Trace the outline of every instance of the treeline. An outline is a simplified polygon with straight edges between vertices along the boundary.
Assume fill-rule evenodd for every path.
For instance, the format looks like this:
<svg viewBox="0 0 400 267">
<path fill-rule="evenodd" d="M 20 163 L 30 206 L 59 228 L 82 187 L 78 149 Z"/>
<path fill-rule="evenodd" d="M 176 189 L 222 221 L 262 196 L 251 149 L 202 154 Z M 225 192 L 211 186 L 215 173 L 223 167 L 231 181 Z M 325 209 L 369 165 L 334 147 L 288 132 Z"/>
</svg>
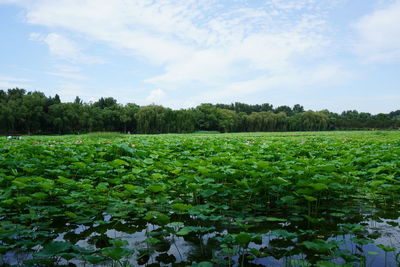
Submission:
<svg viewBox="0 0 400 267">
<path fill-rule="evenodd" d="M 85 103 L 78 97 L 72 102 L 61 103 L 59 96 L 48 97 L 41 92 L 27 92 L 23 89 L 16 88 L 5 91 L 0 90 L 0 134 L 61 134 L 82 133 L 98 131 L 111 131 L 152 134 L 157 133 L 187 133 L 198 131 L 242 132 L 265 131 L 355 130 L 362 129 L 400 129 L 400 110 L 384 114 L 380 113 L 376 115 L 355 111 L 346 111 L 339 114 L 326 110 L 318 111 L 305 111 L 301 105 L 273 107 L 271 104 L 252 105 L 242 103 L 226 104 L 202 104 L 194 108 L 175 110 L 157 105 L 140 106 L 135 104 L 120 105 L 113 97 L 103 98 L 93 103 Z"/>
</svg>

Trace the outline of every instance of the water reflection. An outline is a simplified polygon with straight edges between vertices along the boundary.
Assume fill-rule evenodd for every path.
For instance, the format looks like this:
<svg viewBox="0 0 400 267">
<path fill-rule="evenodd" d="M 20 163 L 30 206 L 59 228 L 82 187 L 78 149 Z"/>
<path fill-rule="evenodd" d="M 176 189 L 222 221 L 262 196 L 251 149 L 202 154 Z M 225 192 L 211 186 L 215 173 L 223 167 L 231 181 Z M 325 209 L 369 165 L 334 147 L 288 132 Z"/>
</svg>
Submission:
<svg viewBox="0 0 400 267">
<path fill-rule="evenodd" d="M 229 264 L 236 266 L 243 264 L 247 266 L 307 266 L 305 262 L 312 264 L 325 261 L 341 264 L 350 263 L 354 266 L 386 266 L 399 266 L 400 236 L 400 214 L 397 210 L 380 207 L 362 210 L 356 206 L 352 211 L 343 215 L 333 210 L 320 215 L 320 219 L 313 222 L 295 213 L 277 214 L 284 218 L 293 218 L 286 222 L 257 220 L 258 216 L 213 221 L 201 220 L 192 216 L 179 215 L 175 217 L 171 213 L 171 221 L 183 222 L 185 227 L 192 227 L 189 233 L 181 235 L 176 234 L 184 226 L 180 224 L 168 224 L 160 226 L 141 220 L 123 220 L 104 214 L 92 223 L 78 224 L 66 224 L 59 221 L 52 224 L 56 237 L 52 240 L 69 242 L 85 249 L 94 251 L 112 246 L 111 241 L 115 239 L 126 240 L 133 253 L 125 259 L 131 266 L 171 266 L 186 266 L 196 262 L 209 261 L 221 266 Z M 35 253 L 41 250 L 42 246 L 36 246 L 30 249 L 16 249 L 8 251 L 1 256 L 1 265 L 6 266 L 22 265 L 36 258 Z M 238 234 L 242 232 L 258 234 L 262 238 L 257 242 L 250 242 L 248 246 L 242 247 L 236 244 L 222 241 L 230 234 Z M 91 266 L 86 262 L 73 258 L 69 260 L 59 258 L 56 264 L 84 265 Z M 395 252 L 386 252 L 377 246 L 379 244 L 395 249 Z M 110 260 L 94 264 L 97 266 L 110 266 Z"/>
</svg>

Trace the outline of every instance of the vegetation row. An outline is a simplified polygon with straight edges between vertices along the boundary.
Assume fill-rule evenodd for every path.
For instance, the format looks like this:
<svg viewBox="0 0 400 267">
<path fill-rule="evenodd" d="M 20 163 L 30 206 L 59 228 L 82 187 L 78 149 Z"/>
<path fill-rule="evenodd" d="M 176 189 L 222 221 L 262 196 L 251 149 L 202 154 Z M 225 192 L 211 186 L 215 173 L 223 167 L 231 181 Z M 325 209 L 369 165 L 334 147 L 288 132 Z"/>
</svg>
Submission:
<svg viewBox="0 0 400 267">
<path fill-rule="evenodd" d="M 97 131 L 109 131 L 137 133 L 189 133 L 197 131 L 240 132 L 271 131 L 350 130 L 358 129 L 400 129 L 400 110 L 394 111 L 387 114 L 373 114 L 355 111 L 345 111 L 340 114 L 334 113 L 327 110 L 317 111 L 305 111 L 301 105 L 273 107 L 271 104 L 252 105 L 242 103 L 226 104 L 202 104 L 194 108 L 175 110 L 158 105 L 140 106 L 133 104 L 120 105 L 113 97 L 102 98 L 93 103 L 83 103 L 78 96 L 74 102 L 62 103 L 58 95 L 49 98 L 40 92 L 27 92 L 22 89 L 15 88 L 7 91 L 0 90 L 0 134 L 56 134 L 83 133 Z"/>
</svg>

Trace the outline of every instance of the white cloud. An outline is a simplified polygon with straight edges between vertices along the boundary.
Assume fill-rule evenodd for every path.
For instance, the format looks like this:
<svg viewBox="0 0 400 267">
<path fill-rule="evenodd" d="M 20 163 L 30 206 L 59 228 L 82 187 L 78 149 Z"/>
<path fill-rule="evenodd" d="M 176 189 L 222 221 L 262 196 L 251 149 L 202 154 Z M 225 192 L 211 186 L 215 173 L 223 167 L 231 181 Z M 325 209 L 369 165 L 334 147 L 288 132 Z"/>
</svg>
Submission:
<svg viewBox="0 0 400 267">
<path fill-rule="evenodd" d="M 47 72 L 47 74 L 54 76 L 70 79 L 79 80 L 86 80 L 87 78 L 86 76 L 79 74 L 75 73 L 61 72 Z"/>
<path fill-rule="evenodd" d="M 165 98 L 166 94 L 163 90 L 159 89 L 157 89 L 152 91 L 151 91 L 147 98 L 146 99 L 147 102 L 154 103 L 159 101 Z"/>
<path fill-rule="evenodd" d="M 253 73 L 262 72 L 262 75 L 256 74 L 255 77 L 264 76 L 267 72 L 269 76 L 279 75 L 288 71 L 295 63 L 295 58 L 304 57 L 311 51 L 315 53 L 308 57 L 314 57 L 325 43 L 324 38 L 318 37 L 314 38 L 302 35 L 294 31 L 280 34 L 253 34 L 240 41 L 232 44 L 226 48 L 211 48 L 194 52 L 185 60 L 175 62 L 168 65 L 164 74 L 147 80 L 149 82 L 154 83 L 158 86 L 168 83 L 171 86 L 188 82 L 201 82 L 207 85 L 225 84 L 234 78 L 247 73 Z"/>
<path fill-rule="evenodd" d="M 18 87 L 19 88 L 25 88 L 29 87 L 29 82 L 31 82 L 31 80 L 27 79 L 13 77 L 4 75 L 0 75 L 0 89 L 6 90 Z"/>
<path fill-rule="evenodd" d="M 45 35 L 37 33 L 30 33 L 30 39 L 40 41 L 46 43 L 49 49 L 50 53 L 61 58 L 74 62 L 81 62 L 90 64 L 93 63 L 101 63 L 102 61 L 101 59 L 84 55 L 79 47 L 76 43 L 62 35 L 56 33 L 52 33 Z"/>
<path fill-rule="evenodd" d="M 61 90 L 70 91 L 77 91 L 85 88 L 85 86 L 81 84 L 72 82 L 61 82 L 59 83 L 59 87 Z"/>
<path fill-rule="evenodd" d="M 82 70 L 81 67 L 79 67 L 75 65 L 56 64 L 52 67 L 57 70 L 61 72 L 67 72 L 71 73 L 80 72 Z"/>
<path fill-rule="evenodd" d="M 284 91 L 287 93 L 297 93 L 316 84 L 328 84 L 330 85 L 340 83 L 349 78 L 350 76 L 349 72 L 341 67 L 340 65 L 332 64 L 330 65 L 321 65 L 315 69 L 287 69 L 287 72 L 274 75 L 269 75 L 259 76 L 256 78 L 237 82 L 233 82 L 221 87 L 219 90 L 211 90 L 204 92 L 192 97 L 188 100 L 191 103 L 199 104 L 203 102 L 226 102 L 226 98 L 235 103 L 235 99 L 241 98 L 242 99 L 248 95 L 253 94 L 259 94 L 264 91 L 268 94 L 273 94 L 280 91 Z"/>
<path fill-rule="evenodd" d="M 161 68 L 162 72 L 144 81 L 157 88 L 163 87 L 184 91 L 189 87 L 193 88 L 217 91 L 216 94 L 222 95 L 230 89 L 232 94 L 245 94 L 245 90 L 267 90 L 271 87 L 266 81 L 277 85 L 286 85 L 287 74 L 293 79 L 303 80 L 302 75 L 296 75 L 297 69 L 302 68 L 308 73 L 313 73 L 320 78 L 325 76 L 318 74 L 321 64 L 312 64 L 312 59 L 321 59 L 321 55 L 329 48 L 330 41 L 326 33 L 326 18 L 329 8 L 340 0 L 277 0 L 259 1 L 248 6 L 245 1 L 236 1 L 226 4 L 217 0 L 165 0 L 161 1 L 145 0 L 90 0 L 86 1 L 76 0 L 39 0 L 25 3 L 27 23 L 45 26 L 53 30 L 61 29 L 65 34 L 70 33 L 85 39 L 107 45 L 113 49 Z M 80 48 L 66 36 L 55 33 L 45 35 L 33 35 L 33 37 L 47 43 L 52 54 L 73 61 L 80 61 L 84 57 Z M 167 98 L 163 91 L 159 89 L 151 92 L 147 100 Z M 238 84 L 249 87 L 239 90 L 235 89 Z M 325 82 L 324 79 L 310 79 L 318 83 Z M 62 74 L 65 78 L 74 76 Z"/>
<path fill-rule="evenodd" d="M 367 62 L 392 62 L 400 60 L 400 1 L 397 1 L 387 6 L 376 10 L 372 13 L 361 18 L 358 22 L 353 25 L 358 35 L 358 39 L 355 45 L 355 52 Z"/>
<path fill-rule="evenodd" d="M 87 78 L 86 76 L 80 73 L 81 72 L 81 68 L 76 66 L 59 64 L 57 64 L 53 66 L 53 71 L 46 72 L 46 74 L 63 78 L 71 79 L 76 80 L 86 80 Z"/>
<path fill-rule="evenodd" d="M 93 98 L 97 99 L 101 97 L 101 96 L 96 93 L 92 92 L 88 87 L 83 84 L 69 81 L 62 81 L 57 84 L 57 90 L 55 93 L 59 95 L 62 101 L 71 102 L 75 100 L 76 96 L 79 96 L 82 100 L 87 101 L 92 100 Z"/>
</svg>

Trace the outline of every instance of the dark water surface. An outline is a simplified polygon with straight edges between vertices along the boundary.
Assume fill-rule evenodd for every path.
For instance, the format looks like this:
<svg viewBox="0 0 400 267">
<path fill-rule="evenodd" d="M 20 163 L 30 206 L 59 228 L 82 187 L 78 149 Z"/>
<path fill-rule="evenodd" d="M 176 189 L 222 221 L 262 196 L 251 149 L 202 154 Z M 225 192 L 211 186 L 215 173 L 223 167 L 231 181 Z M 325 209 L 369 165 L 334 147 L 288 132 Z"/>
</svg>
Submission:
<svg viewBox="0 0 400 267">
<path fill-rule="evenodd" d="M 119 220 L 114 221 L 112 217 L 104 214 L 102 224 L 92 224 L 88 223 L 79 225 L 67 224 L 54 225 L 58 236 L 54 241 L 66 241 L 87 249 L 100 249 L 108 246 L 111 239 L 127 240 L 134 253 L 120 261 L 129 266 L 191 266 L 192 262 L 199 262 L 206 261 L 213 262 L 214 266 L 224 266 L 230 264 L 234 266 L 299 266 L 335 266 L 333 265 L 321 265 L 324 261 L 351 266 L 399 266 L 400 238 L 400 212 L 389 208 L 355 208 L 346 214 L 333 214 L 334 216 L 319 216 L 325 220 L 318 222 L 310 222 L 294 213 L 288 213 L 288 218 L 293 218 L 285 222 L 276 222 L 272 221 L 256 222 L 246 228 L 246 232 L 258 234 L 262 238 L 257 242 L 252 242 L 243 250 L 237 245 L 230 246 L 231 251 L 227 253 L 221 247 L 222 241 L 218 239 L 230 233 L 239 233 L 244 231 L 242 227 L 233 226 L 222 221 L 204 221 L 192 216 L 181 216 L 174 218 L 183 222 L 185 226 L 199 226 L 210 229 L 203 233 L 196 233 L 192 232 L 183 236 L 168 233 L 162 230 L 169 229 L 178 230 L 182 226 L 171 224 L 159 226 L 142 221 Z M 41 247 L 37 246 L 29 250 L 12 250 L 5 253 L 1 259 L 1 264 L 5 266 L 23 265 L 31 259 L 34 259 L 35 251 L 39 251 Z M 316 239 L 336 245 L 328 249 L 305 246 L 303 242 L 308 240 L 320 245 Z M 68 261 L 61 258 L 56 263 L 60 265 L 92 266 L 90 263 L 74 259 Z M 116 262 L 106 261 L 92 265 L 95 266 L 110 266 Z M 154 237 L 161 241 L 156 244 L 150 244 L 145 240 L 150 237 Z M 392 248 L 396 251 L 385 252 L 378 244 Z M 254 256 L 255 249 L 262 254 Z M 364 213 L 357 214 L 357 210 Z"/>
</svg>

